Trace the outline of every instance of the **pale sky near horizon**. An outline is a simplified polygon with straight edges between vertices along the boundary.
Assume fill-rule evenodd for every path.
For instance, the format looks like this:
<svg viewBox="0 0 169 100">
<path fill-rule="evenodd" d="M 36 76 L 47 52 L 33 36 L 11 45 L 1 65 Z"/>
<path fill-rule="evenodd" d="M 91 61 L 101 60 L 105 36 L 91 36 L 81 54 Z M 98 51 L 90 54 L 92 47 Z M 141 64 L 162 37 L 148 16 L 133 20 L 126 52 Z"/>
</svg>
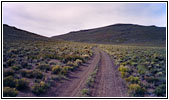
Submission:
<svg viewBox="0 0 169 100">
<path fill-rule="evenodd" d="M 67 33 L 71 31 L 75 31 L 94 28 L 101 27 L 118 23 L 124 23 L 137 24 L 149 26 L 150 25 L 154 25 L 162 27 L 166 27 L 166 3 L 95 3 L 97 2 L 91 3 L 58 3 L 59 2 L 53 3 L 55 2 L 49 3 L 42 3 L 38 2 L 38 3 L 33 2 L 31 3 L 7 2 L 3 2 L 2 8 L 3 12 L 3 24 L 7 24 L 11 26 L 15 26 L 15 27 L 39 34 L 47 37 L 59 35 Z"/>
</svg>

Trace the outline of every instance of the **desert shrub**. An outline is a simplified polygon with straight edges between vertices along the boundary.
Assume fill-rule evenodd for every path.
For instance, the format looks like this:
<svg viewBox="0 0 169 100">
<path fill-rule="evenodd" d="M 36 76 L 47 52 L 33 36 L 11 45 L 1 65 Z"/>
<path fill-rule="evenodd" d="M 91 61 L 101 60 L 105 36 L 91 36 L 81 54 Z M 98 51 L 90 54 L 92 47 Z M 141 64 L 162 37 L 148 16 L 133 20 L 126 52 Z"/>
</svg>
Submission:
<svg viewBox="0 0 169 100">
<path fill-rule="evenodd" d="M 129 73 L 129 68 L 125 66 L 121 65 L 118 69 L 120 71 L 121 75 L 122 79 L 123 78 L 129 75 L 128 71 Z"/>
<path fill-rule="evenodd" d="M 157 72 L 155 76 L 159 77 L 163 75 L 163 72 L 158 72 L 158 74 Z"/>
<path fill-rule="evenodd" d="M 132 76 L 130 76 L 124 80 L 128 81 L 126 82 L 134 83 L 138 83 L 140 81 L 139 78 L 140 77 L 135 77 L 131 75 Z"/>
<path fill-rule="evenodd" d="M 24 77 L 30 78 L 34 78 L 33 71 L 27 70 L 20 70 L 21 75 Z"/>
<path fill-rule="evenodd" d="M 122 65 L 117 69 L 121 72 L 128 72 L 129 70 L 129 68 L 125 66 Z"/>
<path fill-rule="evenodd" d="M 67 63 L 69 61 L 76 61 L 74 60 L 79 59 L 83 61 L 85 60 L 81 57 L 76 55 L 66 55 L 63 60 L 64 63 Z"/>
<path fill-rule="evenodd" d="M 133 96 L 143 96 L 145 91 L 140 85 L 136 84 L 131 84 L 127 87 L 129 88 L 129 93 Z"/>
<path fill-rule="evenodd" d="M 121 77 L 124 78 L 128 76 L 130 74 L 127 72 L 119 72 L 121 73 Z"/>
<path fill-rule="evenodd" d="M 41 81 L 40 83 L 35 83 L 32 88 L 32 92 L 36 94 L 37 95 L 42 94 L 40 93 L 45 93 L 48 87 L 48 86 L 45 82 Z"/>
<path fill-rule="evenodd" d="M 21 62 L 22 69 L 23 68 L 25 68 L 29 65 L 25 62 Z"/>
<path fill-rule="evenodd" d="M 68 70 L 73 71 L 77 68 L 72 64 L 74 63 L 69 61 L 67 64 L 68 66 L 67 65 L 68 69 Z"/>
<path fill-rule="evenodd" d="M 83 61 L 79 59 L 75 59 L 77 60 L 74 62 L 76 65 L 77 66 L 83 63 Z"/>
<path fill-rule="evenodd" d="M 158 72 L 158 70 L 156 68 L 153 68 L 149 71 L 153 74 L 159 73 Z"/>
<path fill-rule="evenodd" d="M 42 79 L 44 75 L 43 74 L 40 70 L 34 70 L 32 74 L 33 74 L 34 77 L 38 79 Z"/>
<path fill-rule="evenodd" d="M 132 64 L 130 65 L 135 67 L 139 64 L 137 62 L 133 61 L 132 60 L 130 64 Z"/>
<path fill-rule="evenodd" d="M 58 55 L 54 54 L 46 54 L 44 58 L 56 59 L 60 59 L 60 57 Z"/>
<path fill-rule="evenodd" d="M 90 55 L 86 54 L 85 54 L 81 56 L 85 59 L 89 59 L 90 57 Z"/>
<path fill-rule="evenodd" d="M 141 65 L 139 65 L 137 66 L 138 72 L 138 73 L 142 75 L 146 73 L 147 70 L 145 66 Z"/>
<path fill-rule="evenodd" d="M 41 64 L 43 65 L 40 65 L 36 68 L 44 71 L 48 71 L 51 70 L 50 66 L 46 64 Z"/>
<path fill-rule="evenodd" d="M 86 87 L 92 87 L 94 83 L 94 78 L 91 76 L 90 76 L 87 81 L 86 85 L 88 86 Z"/>
<path fill-rule="evenodd" d="M 79 59 L 74 60 L 76 61 L 69 61 L 68 60 L 67 65 L 75 67 L 78 67 L 81 63 L 82 65 L 83 61 Z"/>
<path fill-rule="evenodd" d="M 9 59 L 7 62 L 7 66 L 12 66 L 15 62 L 15 60 L 13 59 Z"/>
<path fill-rule="evenodd" d="M 18 92 L 15 88 L 5 87 L 3 89 L 3 96 L 6 97 L 13 97 L 17 96 Z"/>
<path fill-rule="evenodd" d="M 62 69 L 59 65 L 57 65 L 52 68 L 52 72 L 55 74 L 59 74 Z"/>
<path fill-rule="evenodd" d="M 12 52 L 10 53 L 18 54 L 20 50 L 16 49 L 14 49 L 10 51 Z"/>
<path fill-rule="evenodd" d="M 32 69 L 32 65 L 27 65 L 26 69 Z"/>
<path fill-rule="evenodd" d="M 15 87 L 16 85 L 16 81 L 14 77 L 12 76 L 8 76 L 3 79 L 3 84 L 4 86 Z"/>
<path fill-rule="evenodd" d="M 6 70 L 4 70 L 3 73 L 4 77 L 12 75 L 11 76 L 15 75 L 14 74 L 14 71 L 10 69 Z"/>
<path fill-rule="evenodd" d="M 60 77 L 60 75 L 52 75 L 51 78 L 52 80 L 59 81 L 63 78 Z"/>
<path fill-rule="evenodd" d="M 151 76 L 149 77 L 145 77 L 145 80 L 150 83 L 155 83 L 159 81 L 157 77 Z"/>
<path fill-rule="evenodd" d="M 21 67 L 17 65 L 13 66 L 10 68 L 16 71 L 21 69 Z"/>
<path fill-rule="evenodd" d="M 78 63 L 74 61 L 73 64 L 73 66 L 77 68 L 78 67 Z"/>
<path fill-rule="evenodd" d="M 156 88 L 154 91 L 154 93 L 158 96 L 165 96 L 166 92 L 166 84 L 162 84 L 157 87 Z"/>
<path fill-rule="evenodd" d="M 69 67 L 70 72 L 71 71 L 73 71 L 77 68 L 75 67 Z"/>
<path fill-rule="evenodd" d="M 82 89 L 81 93 L 82 91 L 82 95 L 86 96 L 90 95 L 90 93 L 89 89 Z"/>
<path fill-rule="evenodd" d="M 67 65 L 71 66 L 74 66 L 74 63 L 72 61 L 69 61 L 68 60 Z"/>
<path fill-rule="evenodd" d="M 67 75 L 69 70 L 69 66 L 64 66 L 61 71 L 61 74 L 66 75 Z"/>
<path fill-rule="evenodd" d="M 28 88 L 29 87 L 29 83 L 28 80 L 27 80 L 24 78 L 16 80 L 16 88 L 19 90 L 23 90 Z"/>
<path fill-rule="evenodd" d="M 63 79 L 65 79 L 67 78 L 63 75 L 59 74 L 57 75 L 52 75 L 51 78 L 52 80 L 59 81 Z"/>
<path fill-rule="evenodd" d="M 20 70 L 20 74 L 24 77 L 26 77 L 27 73 L 27 70 Z"/>
</svg>

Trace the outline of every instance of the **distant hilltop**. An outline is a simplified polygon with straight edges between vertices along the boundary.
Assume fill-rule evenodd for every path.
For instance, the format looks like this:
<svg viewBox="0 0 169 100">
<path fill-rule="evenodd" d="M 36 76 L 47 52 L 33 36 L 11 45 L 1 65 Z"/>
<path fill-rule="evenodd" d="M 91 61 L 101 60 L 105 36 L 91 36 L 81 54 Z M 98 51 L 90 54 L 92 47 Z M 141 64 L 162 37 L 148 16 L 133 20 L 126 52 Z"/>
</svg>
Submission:
<svg viewBox="0 0 169 100">
<path fill-rule="evenodd" d="M 6 40 L 13 40 L 17 39 L 18 40 L 48 40 L 48 38 L 34 33 L 30 32 L 20 29 L 17 28 L 13 26 L 8 26 L 10 25 L 3 24 L 3 39 Z"/>
<path fill-rule="evenodd" d="M 61 40 L 72 41 L 81 42 L 92 43 L 107 44 L 111 44 L 138 45 L 144 45 L 151 46 L 149 45 L 156 46 L 165 46 L 166 42 L 166 29 L 165 27 L 149 26 L 145 26 L 133 24 L 116 24 L 108 26 L 97 28 L 84 30 L 76 31 L 69 32 L 69 33 L 57 36 L 54 36 L 50 38 L 35 34 L 35 33 L 30 32 L 20 29 L 4 24 L 3 27 L 3 38 L 4 40 L 8 39 L 8 40 L 12 39 L 12 40 L 16 39 L 23 40 L 21 39 L 28 40 Z"/>
<path fill-rule="evenodd" d="M 125 44 L 142 45 L 146 45 L 161 46 L 165 46 L 166 40 L 166 28 L 164 27 L 158 27 L 153 25 L 151 26 L 145 26 L 134 24 L 115 24 L 113 25 L 97 28 L 85 30 L 75 31 L 65 34 L 57 36 L 53 36 L 52 39 L 54 39 L 59 40 L 57 39 L 72 41 L 82 42 L 95 43 L 112 44 Z"/>
</svg>

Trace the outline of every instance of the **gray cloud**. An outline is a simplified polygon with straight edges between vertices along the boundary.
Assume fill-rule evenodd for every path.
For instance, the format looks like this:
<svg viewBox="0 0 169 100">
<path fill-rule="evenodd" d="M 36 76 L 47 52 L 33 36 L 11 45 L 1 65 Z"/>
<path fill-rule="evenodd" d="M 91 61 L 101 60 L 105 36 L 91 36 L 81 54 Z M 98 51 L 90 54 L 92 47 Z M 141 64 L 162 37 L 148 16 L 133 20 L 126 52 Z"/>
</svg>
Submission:
<svg viewBox="0 0 169 100">
<path fill-rule="evenodd" d="M 166 7 L 165 3 L 112 3 L 3 3 L 3 23 L 15 26 L 19 28 L 34 32 L 41 35 L 48 36 L 48 37 L 62 34 L 67 33 L 71 31 L 94 28 L 113 24 L 118 23 L 129 23 L 145 25 L 149 25 L 166 26 Z"/>
</svg>

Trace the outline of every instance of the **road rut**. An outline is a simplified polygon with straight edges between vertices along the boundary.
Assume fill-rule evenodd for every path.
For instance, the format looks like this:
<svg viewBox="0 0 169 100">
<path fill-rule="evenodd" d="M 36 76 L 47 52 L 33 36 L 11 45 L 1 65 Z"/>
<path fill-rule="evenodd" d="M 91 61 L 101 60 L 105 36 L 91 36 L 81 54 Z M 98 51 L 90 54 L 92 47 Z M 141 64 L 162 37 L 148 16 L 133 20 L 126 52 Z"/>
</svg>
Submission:
<svg viewBox="0 0 169 100">
<path fill-rule="evenodd" d="M 94 89 L 92 89 L 92 96 L 97 97 L 123 97 L 127 96 L 127 93 L 126 88 L 124 82 L 120 77 L 120 75 L 117 69 L 117 68 L 112 61 L 109 55 L 103 51 L 101 50 L 100 49 L 101 53 L 101 58 L 99 67 L 98 72 L 96 76 L 96 81 L 94 85 Z"/>
<path fill-rule="evenodd" d="M 42 95 L 44 96 L 53 97 L 77 97 L 82 96 L 81 94 L 81 90 L 84 88 L 87 81 L 87 80 L 98 64 L 98 70 L 93 88 L 91 88 L 91 96 L 94 97 L 123 97 L 127 96 L 125 85 L 122 79 L 121 79 L 118 71 L 117 68 L 112 61 L 109 55 L 103 51 L 99 49 L 95 48 L 94 51 L 94 57 L 86 64 L 82 66 L 80 66 L 78 70 L 74 72 L 71 72 L 69 76 L 69 79 L 65 80 L 58 84 L 54 87 L 49 90 L 46 95 Z"/>
<path fill-rule="evenodd" d="M 45 96 L 54 97 L 77 97 L 81 95 L 81 91 L 85 86 L 87 80 L 89 76 L 94 70 L 97 64 L 98 62 L 99 64 L 100 56 L 100 52 L 96 49 L 94 49 L 95 53 L 93 59 L 89 60 L 89 62 L 85 65 L 80 66 L 78 70 L 79 71 L 72 72 L 70 73 L 69 78 L 68 80 L 63 80 L 62 83 L 58 84 L 56 87 L 52 88 L 51 89 Z"/>
</svg>

